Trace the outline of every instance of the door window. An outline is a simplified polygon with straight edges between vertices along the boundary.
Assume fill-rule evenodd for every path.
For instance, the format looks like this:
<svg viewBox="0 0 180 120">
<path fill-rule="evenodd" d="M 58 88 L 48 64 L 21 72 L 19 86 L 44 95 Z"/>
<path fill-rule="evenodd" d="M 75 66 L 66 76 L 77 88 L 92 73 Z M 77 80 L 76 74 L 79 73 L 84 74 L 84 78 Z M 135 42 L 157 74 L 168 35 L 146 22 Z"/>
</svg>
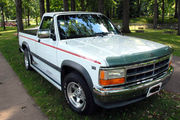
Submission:
<svg viewBox="0 0 180 120">
<path fill-rule="evenodd" d="M 53 18 L 51 17 L 44 17 L 43 21 L 40 27 L 40 30 L 51 30 L 51 27 L 53 22 Z"/>
</svg>

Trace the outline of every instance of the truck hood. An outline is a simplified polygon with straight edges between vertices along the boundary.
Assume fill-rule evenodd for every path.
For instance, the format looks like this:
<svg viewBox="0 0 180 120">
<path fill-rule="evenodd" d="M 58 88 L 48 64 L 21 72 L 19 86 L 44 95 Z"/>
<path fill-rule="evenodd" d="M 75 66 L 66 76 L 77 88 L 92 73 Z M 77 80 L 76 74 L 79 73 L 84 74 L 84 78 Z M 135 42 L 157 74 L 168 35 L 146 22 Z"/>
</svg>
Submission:
<svg viewBox="0 0 180 120">
<path fill-rule="evenodd" d="M 170 54 L 172 51 L 172 49 L 170 47 L 154 42 L 138 38 L 125 36 L 119 35 L 110 35 L 102 37 L 100 36 L 96 37 L 92 37 L 76 39 L 67 40 L 67 44 L 68 44 L 72 46 L 81 51 L 81 53 L 92 57 L 95 58 L 92 56 L 96 56 L 96 58 L 101 58 L 105 60 L 108 64 L 110 66 L 119 66 L 124 65 L 131 64 L 144 61 L 153 59 Z"/>
</svg>

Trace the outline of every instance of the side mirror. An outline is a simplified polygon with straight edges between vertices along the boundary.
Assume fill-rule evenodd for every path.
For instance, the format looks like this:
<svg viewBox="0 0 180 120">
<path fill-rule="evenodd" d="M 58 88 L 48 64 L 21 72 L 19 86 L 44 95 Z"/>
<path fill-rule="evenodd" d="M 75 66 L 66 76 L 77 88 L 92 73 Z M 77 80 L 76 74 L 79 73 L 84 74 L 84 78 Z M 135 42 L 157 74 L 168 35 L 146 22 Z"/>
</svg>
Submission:
<svg viewBox="0 0 180 120">
<path fill-rule="evenodd" d="M 121 26 L 119 25 L 117 26 L 118 30 L 121 30 Z"/>
<path fill-rule="evenodd" d="M 39 38 L 48 38 L 52 35 L 51 34 L 49 30 L 44 30 L 42 31 L 38 31 L 38 33 L 37 33 Z"/>
<path fill-rule="evenodd" d="M 117 27 L 118 31 L 122 34 L 120 35 L 124 35 L 122 31 L 122 28 L 119 24 Z"/>
</svg>

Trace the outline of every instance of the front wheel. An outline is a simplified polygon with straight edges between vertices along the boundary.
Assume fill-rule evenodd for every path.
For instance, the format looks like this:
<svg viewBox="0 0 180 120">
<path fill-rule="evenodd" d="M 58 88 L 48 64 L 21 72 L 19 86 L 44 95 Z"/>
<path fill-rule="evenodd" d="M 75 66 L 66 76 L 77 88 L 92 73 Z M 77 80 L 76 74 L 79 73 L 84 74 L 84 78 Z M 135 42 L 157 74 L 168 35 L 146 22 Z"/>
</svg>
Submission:
<svg viewBox="0 0 180 120">
<path fill-rule="evenodd" d="M 90 114 L 95 110 L 96 106 L 94 103 L 92 95 L 87 84 L 84 80 L 84 79 L 80 74 L 76 73 L 69 73 L 65 78 L 63 84 L 63 89 L 66 100 L 72 110 L 81 114 Z"/>
</svg>

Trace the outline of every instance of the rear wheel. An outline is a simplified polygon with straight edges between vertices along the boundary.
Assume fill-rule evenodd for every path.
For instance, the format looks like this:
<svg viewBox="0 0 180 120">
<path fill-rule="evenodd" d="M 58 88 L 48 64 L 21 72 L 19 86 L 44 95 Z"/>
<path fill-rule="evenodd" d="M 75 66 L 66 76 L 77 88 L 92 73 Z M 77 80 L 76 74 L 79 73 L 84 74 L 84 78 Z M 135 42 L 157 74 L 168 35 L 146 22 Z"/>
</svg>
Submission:
<svg viewBox="0 0 180 120">
<path fill-rule="evenodd" d="M 87 84 L 84 80 L 84 79 L 80 74 L 76 73 L 72 72 L 74 73 L 69 73 L 65 78 L 63 84 L 63 89 L 66 100 L 72 110 L 81 114 L 90 114 L 95 110 L 96 106 L 94 103 L 92 95 Z"/>
<path fill-rule="evenodd" d="M 31 66 L 30 65 L 30 54 L 28 50 L 26 48 L 24 51 L 24 63 L 26 70 L 32 70 Z"/>
</svg>

